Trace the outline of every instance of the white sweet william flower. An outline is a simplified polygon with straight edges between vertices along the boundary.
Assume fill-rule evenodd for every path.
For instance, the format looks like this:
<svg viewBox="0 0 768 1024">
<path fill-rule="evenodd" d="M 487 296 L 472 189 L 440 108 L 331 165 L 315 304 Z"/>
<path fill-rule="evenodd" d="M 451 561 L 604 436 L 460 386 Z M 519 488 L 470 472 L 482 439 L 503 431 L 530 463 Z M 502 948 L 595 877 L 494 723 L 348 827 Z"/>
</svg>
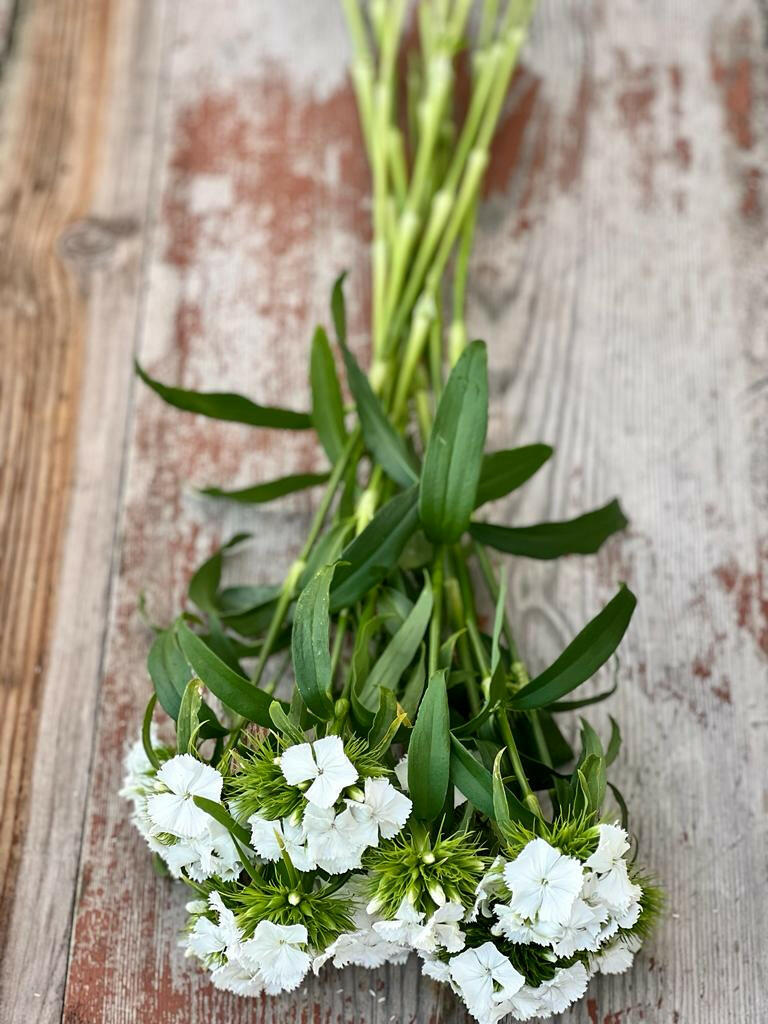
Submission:
<svg viewBox="0 0 768 1024">
<path fill-rule="evenodd" d="M 536 944 L 544 946 L 551 945 L 562 930 L 562 926 L 552 922 L 541 921 L 537 919 L 531 920 L 522 915 L 507 904 L 496 904 L 493 909 L 498 921 L 492 926 L 491 930 L 494 935 L 502 935 L 510 941 L 517 944 Z"/>
<path fill-rule="evenodd" d="M 525 979 L 491 941 L 479 947 L 466 950 L 450 960 L 449 965 L 450 975 L 471 1013 L 483 1022 L 494 1022 L 508 1012 L 506 1004 L 524 985 Z"/>
<path fill-rule="evenodd" d="M 298 871 L 305 872 L 315 869 L 316 865 L 306 847 L 306 836 L 302 825 L 292 824 L 289 818 L 271 821 L 254 814 L 248 818 L 248 823 L 251 827 L 251 838 L 253 848 L 260 857 L 271 862 L 278 861 L 282 855 L 281 847 L 282 843 L 293 865 Z"/>
<path fill-rule="evenodd" d="M 165 862 L 174 878 L 182 878 L 182 870 L 195 881 L 202 882 L 213 876 L 217 876 L 226 881 L 233 881 L 238 877 L 242 869 L 238 852 L 228 831 L 219 823 L 209 817 L 208 830 L 197 838 L 180 838 L 172 845 L 160 845 L 157 851 Z"/>
<path fill-rule="evenodd" d="M 465 946 L 465 937 L 459 926 L 465 915 L 463 906 L 456 902 L 446 902 L 435 911 L 420 931 L 414 936 L 413 945 L 416 950 L 431 953 L 441 947 L 452 953 L 460 951 Z"/>
<path fill-rule="evenodd" d="M 622 859 L 616 861 L 608 871 L 598 874 L 595 889 L 597 899 L 616 915 L 620 915 L 629 909 L 632 902 L 637 899 L 637 891 L 639 887 L 633 884 L 629 878 L 626 862 Z"/>
<path fill-rule="evenodd" d="M 395 775 L 402 790 L 406 793 L 409 791 L 408 782 L 408 756 L 407 752 L 400 760 L 394 769 Z"/>
<path fill-rule="evenodd" d="M 389 839 L 397 835 L 403 828 L 412 810 L 412 803 L 410 799 L 393 787 L 387 779 L 378 777 L 365 779 L 363 806 L 370 810 L 372 818 L 378 828 L 382 838 Z"/>
<path fill-rule="evenodd" d="M 527 1021 L 538 1016 L 543 1012 L 540 988 L 535 988 L 527 985 L 522 986 L 509 1002 L 505 1005 L 509 1012 L 516 1020 Z"/>
<path fill-rule="evenodd" d="M 556 970 L 553 978 L 542 983 L 538 988 L 541 1000 L 541 1011 L 552 1014 L 557 1014 L 562 1012 L 574 1002 L 582 997 L 587 987 L 590 975 L 580 961 L 569 967 Z"/>
<path fill-rule="evenodd" d="M 624 855 L 629 849 L 629 844 L 626 831 L 617 825 L 607 824 L 600 824 L 598 828 L 599 838 L 597 848 L 585 862 L 586 866 L 599 873 L 607 872 L 619 861 L 623 859 Z"/>
<path fill-rule="evenodd" d="M 540 837 L 528 843 L 515 860 L 507 864 L 504 869 L 504 879 L 512 894 L 510 906 L 522 916 L 532 919 L 538 915 L 539 921 L 563 925 L 567 922 L 574 902 L 581 890 L 583 882 L 582 864 L 574 858 L 564 855 Z"/>
<path fill-rule="evenodd" d="M 334 967 L 339 968 L 354 965 L 370 969 L 376 969 L 402 953 L 407 955 L 409 951 L 382 938 L 371 927 L 342 934 L 312 961 L 313 970 L 316 974 L 327 960 L 332 959 Z"/>
<path fill-rule="evenodd" d="M 156 831 L 160 833 L 167 833 L 184 838 L 196 838 L 208 833 L 211 817 L 194 803 L 193 797 L 198 796 L 219 803 L 224 779 L 218 771 L 189 754 L 182 754 L 174 757 L 165 762 L 158 771 L 156 777 L 156 788 L 164 790 L 147 797 L 147 813 Z"/>
<path fill-rule="evenodd" d="M 310 956 L 302 946 L 306 946 L 308 938 L 307 929 L 302 925 L 280 925 L 263 919 L 257 926 L 253 936 L 242 944 L 239 960 L 246 965 L 257 969 L 264 982 L 265 990 L 270 994 L 293 990 L 300 984 L 311 964 Z"/>
<path fill-rule="evenodd" d="M 215 987 L 221 990 L 231 992 L 237 995 L 253 997 L 260 995 L 264 990 L 264 982 L 259 971 L 246 965 L 238 959 L 229 961 L 223 966 L 218 968 L 211 973 L 211 980 Z"/>
<path fill-rule="evenodd" d="M 568 958 L 578 951 L 586 950 L 594 951 L 598 948 L 601 929 L 606 916 L 605 911 L 597 912 L 583 900 L 577 899 L 573 905 L 570 918 L 560 931 L 553 945 L 553 950 L 558 957 Z"/>
<path fill-rule="evenodd" d="M 631 899 L 626 909 L 618 914 L 616 919 L 619 927 L 628 930 L 634 927 L 639 918 L 641 910 L 641 904 L 642 888 L 638 885 L 630 883 L 631 891 Z"/>
<path fill-rule="evenodd" d="M 641 946 L 641 942 L 636 936 L 631 936 L 626 939 L 618 938 L 601 949 L 599 955 L 592 961 L 592 965 L 601 973 L 606 975 L 623 973 L 631 967 L 635 954 Z"/>
<path fill-rule="evenodd" d="M 388 941 L 396 943 L 403 946 L 412 947 L 416 938 L 421 930 L 423 921 L 425 916 L 424 912 L 417 911 L 413 903 L 406 897 L 402 901 L 393 919 L 374 922 L 372 927 L 380 936 Z"/>
<path fill-rule="evenodd" d="M 296 786 L 308 781 L 314 780 L 304 794 L 309 802 L 320 808 L 331 808 L 336 802 L 345 788 L 354 784 L 358 778 L 358 772 L 345 753 L 342 739 L 338 736 L 330 735 L 310 743 L 298 744 L 287 748 L 280 757 L 280 765 L 282 773 L 289 785 Z"/>
<path fill-rule="evenodd" d="M 218 917 L 217 924 L 205 916 L 199 916 L 189 935 L 187 943 L 187 952 L 196 955 L 208 966 L 218 963 L 220 965 L 224 958 L 234 958 L 238 953 L 242 937 L 233 913 L 224 904 L 219 892 L 214 890 L 209 896 L 208 904 Z M 206 904 L 202 902 L 202 910 L 206 911 Z"/>
<path fill-rule="evenodd" d="M 308 855 L 315 864 L 330 874 L 340 874 L 360 867 L 364 845 L 351 839 L 349 830 L 343 826 L 350 824 L 343 814 L 337 815 L 332 808 L 322 808 L 309 804 L 304 811 L 303 826 L 307 839 L 307 847 Z"/>
</svg>

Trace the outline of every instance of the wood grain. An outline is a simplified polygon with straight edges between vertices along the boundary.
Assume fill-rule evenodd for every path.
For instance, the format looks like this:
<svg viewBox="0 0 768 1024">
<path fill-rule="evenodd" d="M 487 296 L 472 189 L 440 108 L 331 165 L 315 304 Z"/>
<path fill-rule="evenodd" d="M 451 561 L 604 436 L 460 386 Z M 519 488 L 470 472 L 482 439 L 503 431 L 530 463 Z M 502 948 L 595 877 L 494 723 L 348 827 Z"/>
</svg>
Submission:
<svg viewBox="0 0 768 1024">
<path fill-rule="evenodd" d="M 188 484 L 244 484 L 320 464 L 311 440 L 201 421 L 169 410 L 130 383 L 130 353 L 167 380 L 242 390 L 261 400 L 306 408 L 305 366 L 313 324 L 326 316 L 328 286 L 340 267 L 349 267 L 353 345 L 366 351 L 368 180 L 344 66 L 346 46 L 337 4 L 157 2 L 28 3 L 21 8 L 4 77 L 5 115 L 26 162 L 3 160 L 4 215 L 16 258 L 3 263 L 4 329 L 2 523 L 14 524 L 3 580 L 11 675 L 4 823 L 24 806 L 23 871 L 12 870 L 0 1019 L 78 1024 L 277 1021 L 452 1022 L 466 1019 L 451 997 L 418 976 L 417 967 L 323 974 L 293 998 L 247 1002 L 218 994 L 182 959 L 174 939 L 183 919 L 184 892 L 157 877 L 118 797 L 123 751 L 135 735 L 148 690 L 143 666 L 149 638 L 135 611 L 143 589 L 153 619 L 166 622 L 180 606 L 190 571 L 218 541 L 246 525 L 256 532 L 252 548 L 227 567 L 233 579 L 271 579 L 295 554 L 313 502 L 305 493 L 253 514 L 193 497 Z M 768 362 L 765 265 L 768 77 L 765 12 L 758 0 L 542 1 L 491 165 L 472 272 L 470 326 L 491 345 L 493 444 L 549 441 L 558 451 L 550 469 L 493 513 L 523 522 L 572 514 L 620 494 L 633 526 L 595 559 L 512 565 L 511 610 L 532 669 L 541 668 L 624 579 L 640 596 L 639 613 L 625 644 L 617 697 L 589 718 L 604 726 L 608 710 L 622 723 L 626 747 L 615 776 L 630 805 L 644 858 L 669 888 L 669 915 L 630 976 L 592 982 L 587 1001 L 562 1020 L 595 1024 L 757 1024 L 764 1019 L 768 846 Z"/>
</svg>

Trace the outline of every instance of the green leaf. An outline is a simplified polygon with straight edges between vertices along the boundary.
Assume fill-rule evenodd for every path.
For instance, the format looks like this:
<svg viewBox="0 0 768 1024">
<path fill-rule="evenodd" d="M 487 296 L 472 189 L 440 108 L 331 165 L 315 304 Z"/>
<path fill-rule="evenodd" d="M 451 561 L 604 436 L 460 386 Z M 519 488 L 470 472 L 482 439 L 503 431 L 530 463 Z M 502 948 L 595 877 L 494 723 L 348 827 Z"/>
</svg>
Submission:
<svg viewBox="0 0 768 1024">
<path fill-rule="evenodd" d="M 572 520 L 561 522 L 543 523 L 527 527 L 508 527 L 486 523 L 472 523 L 470 529 L 472 536 L 481 543 L 510 554 L 539 559 L 547 560 L 571 554 L 594 554 L 607 538 L 624 528 L 628 523 L 616 499 L 605 506 Z"/>
<path fill-rule="evenodd" d="M 416 486 L 393 497 L 381 508 L 361 534 L 352 541 L 343 551 L 341 559 L 348 564 L 340 566 L 335 576 L 331 591 L 331 610 L 336 611 L 353 604 L 364 596 L 394 568 L 406 543 L 415 530 L 418 521 Z"/>
<path fill-rule="evenodd" d="M 230 832 L 239 842 L 246 846 L 251 844 L 251 835 L 244 827 L 237 823 L 222 804 L 200 796 L 193 796 L 193 803 L 207 813 Z"/>
<path fill-rule="evenodd" d="M 268 728 L 272 725 L 269 710 L 273 697 L 254 686 L 234 671 L 205 645 L 203 641 L 189 629 L 185 622 L 179 621 L 176 627 L 180 647 L 190 666 L 206 687 L 220 699 L 227 707 L 247 720 Z"/>
<path fill-rule="evenodd" d="M 588 679 L 610 658 L 618 646 L 630 622 L 636 603 L 635 595 L 623 584 L 618 593 L 582 630 L 550 667 L 515 694 L 511 703 L 514 710 L 529 710 L 546 706 L 558 700 Z"/>
<path fill-rule="evenodd" d="M 483 814 L 493 818 L 494 810 L 492 776 L 488 771 L 452 733 L 450 739 L 451 746 L 450 767 L 451 781 L 468 800 Z"/>
<path fill-rule="evenodd" d="M 601 755 L 590 752 L 577 772 L 581 785 L 587 799 L 587 810 L 594 813 L 598 812 L 604 799 L 607 785 L 605 758 Z"/>
<path fill-rule="evenodd" d="M 530 479 L 553 454 L 553 448 L 544 444 L 535 444 L 516 448 L 484 454 L 474 505 L 475 508 L 509 494 Z"/>
<path fill-rule="evenodd" d="M 500 643 L 501 634 L 503 627 L 506 608 L 507 584 L 507 573 L 505 568 L 501 575 L 496 605 L 492 637 L 491 650 L 491 672 L 494 673 L 500 663 L 501 654 Z"/>
<path fill-rule="evenodd" d="M 186 661 L 177 643 L 175 633 L 171 628 L 157 634 L 149 652 L 147 666 L 160 704 L 170 717 L 177 721 L 183 693 L 192 674 Z"/>
<path fill-rule="evenodd" d="M 222 618 L 243 615 L 276 601 L 279 596 L 281 589 L 280 585 L 270 584 L 261 584 L 259 585 L 239 585 L 226 588 L 220 591 L 217 597 L 217 611 Z"/>
<path fill-rule="evenodd" d="M 186 687 L 181 702 L 177 726 L 177 750 L 179 754 L 192 752 L 191 748 L 196 734 L 199 728 L 199 713 L 202 702 L 202 689 L 199 679 L 192 677 Z"/>
<path fill-rule="evenodd" d="M 154 693 L 148 701 L 142 723 L 142 731 L 141 735 L 143 748 L 148 760 L 156 770 L 160 768 L 160 761 L 156 754 L 152 745 L 151 736 L 151 725 L 155 707 L 157 702 L 157 697 Z"/>
<path fill-rule="evenodd" d="M 395 694 L 391 689 L 381 686 L 378 691 L 379 697 L 379 704 L 374 717 L 373 722 L 367 736 L 368 747 L 374 749 L 384 740 L 398 716 L 398 704 Z"/>
<path fill-rule="evenodd" d="M 156 636 L 149 653 L 147 666 L 159 702 L 168 715 L 175 720 L 178 719 L 182 697 L 192 674 L 185 658 L 178 645 L 174 629 L 161 630 Z M 201 732 L 202 739 L 226 735 L 227 731 L 219 722 L 214 713 L 207 705 L 203 704 L 200 710 L 200 717 L 204 722 Z"/>
<path fill-rule="evenodd" d="M 611 726 L 611 734 L 608 745 L 605 752 L 605 756 L 606 766 L 610 766 L 616 759 L 621 749 L 622 739 L 620 729 L 615 719 L 609 715 Z"/>
<path fill-rule="evenodd" d="M 331 309 L 336 335 L 340 345 L 346 346 L 347 340 L 347 331 L 345 302 L 343 290 L 343 286 L 346 275 L 346 270 L 337 277 L 333 286 L 331 298 Z"/>
<path fill-rule="evenodd" d="M 191 578 L 188 588 L 188 595 L 191 601 L 204 612 L 208 613 L 216 610 L 217 594 L 221 579 L 224 552 L 225 552 L 251 537 L 251 533 L 239 533 L 216 550 L 213 555 L 200 566 Z"/>
<path fill-rule="evenodd" d="M 344 450 L 348 437 L 345 425 L 343 401 L 334 359 L 326 332 L 322 327 L 318 326 L 313 337 L 310 364 L 310 382 L 312 398 L 312 422 L 331 463 L 337 462 Z"/>
<path fill-rule="evenodd" d="M 453 368 L 441 397 L 428 441 L 421 475 L 419 504 L 420 518 L 428 537 L 435 542 L 450 543 L 457 541 L 469 524 L 480 476 L 487 425 L 488 405 L 487 360 L 485 344 L 476 340 L 466 348 Z"/>
<path fill-rule="evenodd" d="M 577 699 L 570 701 L 557 701 L 547 706 L 550 712 L 567 712 L 575 710 L 591 705 L 599 703 L 611 697 L 616 691 L 618 683 L 614 683 L 612 687 L 608 690 L 586 698 Z"/>
<path fill-rule="evenodd" d="M 421 644 L 419 650 L 419 656 L 407 679 L 400 701 L 402 706 L 410 721 L 415 720 L 426 680 L 425 663 L 425 645 Z"/>
<path fill-rule="evenodd" d="M 367 731 L 372 726 L 374 714 L 369 708 L 358 699 L 358 692 L 364 687 L 370 670 L 371 656 L 370 647 L 375 636 L 381 631 L 384 619 L 380 616 L 369 614 L 363 614 L 359 620 L 351 662 L 352 683 L 350 697 L 353 713 L 358 723 Z"/>
<path fill-rule="evenodd" d="M 305 736 L 298 723 L 292 720 L 278 701 L 273 700 L 270 706 L 270 716 L 275 729 L 282 734 L 289 740 L 291 744 L 297 744 L 305 742 Z"/>
<path fill-rule="evenodd" d="M 215 487 L 201 488 L 200 493 L 210 497 L 230 500 L 246 504 L 256 504 L 267 503 L 286 495 L 316 486 L 327 481 L 329 474 L 325 473 L 316 474 L 306 473 L 291 475 L 239 489 L 228 490 Z"/>
<path fill-rule="evenodd" d="M 292 655 L 296 684 L 307 707 L 320 721 L 326 721 L 333 717 L 333 702 L 331 698 L 331 687 L 332 675 L 329 642 L 330 631 L 329 598 L 330 585 L 336 568 L 336 562 L 318 571 L 300 593 L 296 606 L 292 635 Z"/>
<path fill-rule="evenodd" d="M 219 420 L 242 423 L 253 426 L 280 429 L 300 430 L 312 428 L 312 421 L 309 414 L 286 409 L 259 405 L 239 394 L 220 392 L 195 392 L 165 385 L 149 376 L 136 361 L 135 370 L 140 379 L 153 390 L 167 403 L 179 409 Z"/>
<path fill-rule="evenodd" d="M 425 821 L 432 821 L 440 815 L 447 793 L 450 771 L 451 749 L 449 726 L 449 712 L 444 669 L 432 675 L 420 705 L 408 749 L 408 785 L 415 817 Z"/>
<path fill-rule="evenodd" d="M 355 400 L 364 440 L 366 446 L 390 478 L 403 487 L 410 487 L 419 479 L 411 457 L 403 439 L 395 430 L 388 418 L 378 398 L 373 391 L 367 377 L 360 368 L 353 355 L 345 345 L 342 349 L 350 389 Z"/>
<path fill-rule="evenodd" d="M 413 659 L 420 646 L 430 620 L 433 604 L 433 597 L 429 577 L 426 573 L 424 587 L 418 599 L 403 624 L 389 642 L 369 673 L 357 695 L 359 700 L 370 712 L 375 713 L 379 700 L 377 695 L 379 688 L 386 683 L 390 688 L 394 688 Z"/>
<path fill-rule="evenodd" d="M 346 519 L 336 523 L 318 538 L 310 553 L 300 579 L 299 587 L 304 588 L 317 572 L 325 566 L 338 561 L 343 547 L 354 525 L 354 519 Z"/>
</svg>

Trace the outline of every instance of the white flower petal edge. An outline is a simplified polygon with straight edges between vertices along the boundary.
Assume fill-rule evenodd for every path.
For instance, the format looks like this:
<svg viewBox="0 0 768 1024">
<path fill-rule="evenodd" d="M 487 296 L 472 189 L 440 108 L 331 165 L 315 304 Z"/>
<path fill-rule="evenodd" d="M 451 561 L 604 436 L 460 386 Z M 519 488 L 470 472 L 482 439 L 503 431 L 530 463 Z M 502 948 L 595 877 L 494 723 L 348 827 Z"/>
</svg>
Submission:
<svg viewBox="0 0 768 1024">
<path fill-rule="evenodd" d="M 412 809 L 412 803 L 410 799 L 394 787 L 386 778 L 366 778 L 364 789 L 364 806 L 370 810 L 372 819 L 377 825 L 382 838 L 387 839 L 392 838 L 400 832 L 408 819 Z"/>
</svg>

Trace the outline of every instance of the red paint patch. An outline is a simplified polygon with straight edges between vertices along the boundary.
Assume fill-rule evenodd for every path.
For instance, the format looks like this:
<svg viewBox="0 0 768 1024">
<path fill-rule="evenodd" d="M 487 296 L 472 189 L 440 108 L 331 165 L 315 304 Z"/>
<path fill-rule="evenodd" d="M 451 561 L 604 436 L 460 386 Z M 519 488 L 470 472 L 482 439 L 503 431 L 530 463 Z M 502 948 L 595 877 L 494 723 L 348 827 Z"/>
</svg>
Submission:
<svg viewBox="0 0 768 1024">
<path fill-rule="evenodd" d="M 754 141 L 751 121 L 753 102 L 753 71 L 751 58 L 742 52 L 751 43 L 751 24 L 748 18 L 743 18 L 726 34 L 718 33 L 718 42 L 724 41 L 729 51 L 728 56 L 718 53 L 718 45 L 714 45 L 710 56 L 712 80 L 719 88 L 728 131 L 738 147 L 745 150 L 751 149 Z"/>
<path fill-rule="evenodd" d="M 588 134 L 589 115 L 594 103 L 594 85 L 589 66 L 585 64 L 574 101 L 566 122 L 567 132 L 565 141 L 562 148 L 559 172 L 559 185 L 565 191 L 569 190 L 581 177 Z"/>
<path fill-rule="evenodd" d="M 729 705 L 732 705 L 732 696 L 730 682 L 727 677 L 724 676 L 719 686 L 712 686 L 712 692 L 718 700 Z"/>
<path fill-rule="evenodd" d="M 757 566 L 754 572 L 743 572 L 733 560 L 716 568 L 714 574 L 722 589 L 733 597 L 738 627 L 752 636 L 761 652 L 768 656 L 768 541 L 764 541 L 757 548 Z"/>
<path fill-rule="evenodd" d="M 598 1012 L 597 1003 L 594 998 L 587 998 L 587 1011 L 589 1016 L 590 1024 L 598 1024 Z"/>
</svg>

